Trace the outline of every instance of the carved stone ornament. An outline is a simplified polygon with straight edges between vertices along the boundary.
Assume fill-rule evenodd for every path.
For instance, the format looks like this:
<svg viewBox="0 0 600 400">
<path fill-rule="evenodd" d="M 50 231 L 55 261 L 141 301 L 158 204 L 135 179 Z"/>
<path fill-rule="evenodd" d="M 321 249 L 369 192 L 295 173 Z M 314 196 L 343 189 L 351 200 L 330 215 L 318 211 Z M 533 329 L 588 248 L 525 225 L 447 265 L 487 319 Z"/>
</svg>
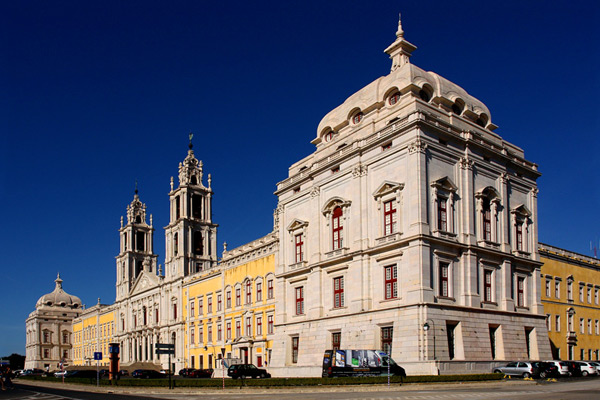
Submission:
<svg viewBox="0 0 600 400">
<path fill-rule="evenodd" d="M 356 178 L 367 175 L 367 166 L 361 165 L 359 165 L 353 168 L 353 177 Z"/>
<path fill-rule="evenodd" d="M 424 153 L 425 153 L 427 146 L 427 144 L 423 142 L 420 138 L 417 138 L 417 139 L 409 144 L 408 148 L 409 154 L 413 154 L 417 152 Z"/>
<path fill-rule="evenodd" d="M 202 180 L 203 174 L 202 169 L 203 163 L 195 158 L 193 150 L 188 150 L 188 154 L 182 163 L 179 164 L 179 179 L 180 185 L 195 185 L 202 186 Z"/>
<path fill-rule="evenodd" d="M 459 161 L 459 164 L 460 168 L 465 169 L 472 169 L 474 163 L 475 162 L 467 157 L 461 157 Z"/>
<path fill-rule="evenodd" d="M 310 196 L 314 198 L 315 197 L 319 196 L 320 192 L 320 188 L 318 187 L 313 187 L 310 192 Z"/>
</svg>

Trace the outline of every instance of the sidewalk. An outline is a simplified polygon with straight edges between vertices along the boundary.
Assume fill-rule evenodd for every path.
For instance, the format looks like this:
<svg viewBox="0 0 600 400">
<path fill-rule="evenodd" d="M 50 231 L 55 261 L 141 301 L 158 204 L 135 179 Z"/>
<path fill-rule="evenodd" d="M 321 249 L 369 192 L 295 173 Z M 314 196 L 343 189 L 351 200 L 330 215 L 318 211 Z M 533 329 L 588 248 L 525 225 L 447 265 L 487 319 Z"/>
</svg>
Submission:
<svg viewBox="0 0 600 400">
<path fill-rule="evenodd" d="M 469 382 L 459 383 L 453 382 L 404 384 L 380 385 L 356 385 L 322 386 L 258 387 L 239 387 L 235 388 L 229 387 L 223 388 L 177 387 L 171 390 L 165 387 L 101 386 L 52 382 L 21 380 L 17 379 L 13 381 L 18 384 L 41 387 L 55 388 L 93 393 L 143 394 L 208 394 L 239 394 L 244 392 L 254 394 L 280 392 L 280 393 L 341 392 L 351 391 L 356 392 L 381 392 L 390 391 L 417 390 L 434 386 L 436 389 L 442 387 L 452 388 L 457 386 L 474 388 L 485 387 L 491 390 L 495 387 L 520 386 L 528 386 L 537 385 L 537 381 L 512 380 L 481 382 Z"/>
</svg>

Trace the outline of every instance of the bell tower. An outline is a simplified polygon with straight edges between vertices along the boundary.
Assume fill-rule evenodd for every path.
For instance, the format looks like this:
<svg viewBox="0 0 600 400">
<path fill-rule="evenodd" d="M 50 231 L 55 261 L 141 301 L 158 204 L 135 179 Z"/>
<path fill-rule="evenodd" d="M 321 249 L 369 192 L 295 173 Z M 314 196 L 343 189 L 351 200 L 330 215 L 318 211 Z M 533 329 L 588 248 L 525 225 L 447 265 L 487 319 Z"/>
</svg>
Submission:
<svg viewBox="0 0 600 400">
<path fill-rule="evenodd" d="M 136 280 L 143 271 L 155 274 L 157 273 L 156 265 L 157 259 L 157 255 L 153 253 L 153 236 L 154 230 L 153 226 L 152 215 L 150 215 L 150 226 L 146 221 L 146 205 L 140 201 L 136 184 L 135 194 L 133 200 L 127 207 L 127 222 L 125 226 L 123 218 L 121 216 L 120 241 L 120 252 L 116 258 L 117 268 L 116 299 L 118 301 L 128 296 L 129 292 Z"/>
<path fill-rule="evenodd" d="M 188 153 L 185 159 L 179 165 L 179 186 L 174 189 L 174 181 L 172 176 L 169 196 L 170 200 L 170 223 L 165 228 L 166 250 L 165 263 L 165 280 L 169 281 L 194 274 L 215 267 L 217 260 L 216 242 L 217 224 L 212 223 L 212 201 L 211 176 L 208 174 L 207 187 L 203 183 L 203 163 L 194 157 L 192 139 L 193 135 L 191 133 Z"/>
</svg>

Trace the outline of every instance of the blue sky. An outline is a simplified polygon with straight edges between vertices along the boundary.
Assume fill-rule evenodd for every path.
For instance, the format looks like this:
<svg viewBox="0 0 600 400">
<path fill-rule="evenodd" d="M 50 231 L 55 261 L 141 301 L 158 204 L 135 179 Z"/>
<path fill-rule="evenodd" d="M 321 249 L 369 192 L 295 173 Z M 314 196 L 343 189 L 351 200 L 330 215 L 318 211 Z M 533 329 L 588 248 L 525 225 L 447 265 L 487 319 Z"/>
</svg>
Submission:
<svg viewBox="0 0 600 400">
<path fill-rule="evenodd" d="M 457 83 L 488 106 L 499 135 L 524 149 L 526 158 L 539 164 L 539 237 L 542 242 L 590 255 L 590 241 L 599 241 L 598 117 L 600 9 L 595 1 L 545 2 L 350 1 L 256 2 L 228 1 L 20 1 L 0 4 L 0 246 L 2 250 L 0 356 L 25 351 L 25 320 L 40 296 L 53 290 L 56 274 L 60 271 L 66 290 L 89 304 L 114 302 L 119 220 L 132 198 L 136 179 L 142 200 L 154 217 L 156 253 L 164 264 L 164 228 L 167 224 L 169 180 L 186 154 L 188 132 L 193 131 L 196 156 L 203 160 L 205 174 L 212 173 L 214 221 L 219 224 L 218 243 L 236 247 L 271 231 L 275 184 L 287 176 L 287 166 L 311 153 L 319 119 L 353 93 L 390 70 L 390 61 L 382 51 L 395 39 L 398 12 L 402 12 L 406 39 L 418 47 L 410 61 Z"/>
</svg>

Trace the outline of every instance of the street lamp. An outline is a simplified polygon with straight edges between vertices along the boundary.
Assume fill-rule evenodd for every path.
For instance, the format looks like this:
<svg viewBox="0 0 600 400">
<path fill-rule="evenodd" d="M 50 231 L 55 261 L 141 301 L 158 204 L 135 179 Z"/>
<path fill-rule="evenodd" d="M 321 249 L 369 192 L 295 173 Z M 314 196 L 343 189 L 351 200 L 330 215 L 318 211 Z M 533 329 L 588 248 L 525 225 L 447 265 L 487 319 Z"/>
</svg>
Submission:
<svg viewBox="0 0 600 400">
<path fill-rule="evenodd" d="M 433 320 L 431 319 L 426 319 L 426 321 L 423 326 L 423 330 L 426 332 L 428 332 L 430 328 L 428 321 L 432 323 L 431 324 L 433 329 L 433 359 L 436 360 L 436 348 L 435 329 L 435 325 Z"/>
</svg>

